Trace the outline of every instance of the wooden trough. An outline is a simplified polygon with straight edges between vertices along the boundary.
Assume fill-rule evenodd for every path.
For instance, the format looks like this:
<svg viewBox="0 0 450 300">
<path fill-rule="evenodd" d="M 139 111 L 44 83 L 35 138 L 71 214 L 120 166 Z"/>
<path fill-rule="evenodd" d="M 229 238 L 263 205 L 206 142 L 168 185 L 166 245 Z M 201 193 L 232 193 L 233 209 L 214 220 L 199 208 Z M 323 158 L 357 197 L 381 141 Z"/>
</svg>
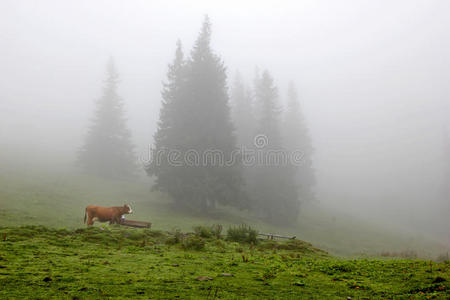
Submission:
<svg viewBox="0 0 450 300">
<path fill-rule="evenodd" d="M 132 220 L 122 219 L 120 223 L 120 225 L 121 225 L 138 228 L 151 228 L 152 223 L 148 222 L 140 221 L 136 221 Z"/>
<path fill-rule="evenodd" d="M 276 234 L 264 233 L 258 233 L 259 236 L 263 236 L 268 238 L 266 239 L 273 240 L 274 238 L 289 239 L 296 239 L 296 236 L 284 236 Z"/>
</svg>

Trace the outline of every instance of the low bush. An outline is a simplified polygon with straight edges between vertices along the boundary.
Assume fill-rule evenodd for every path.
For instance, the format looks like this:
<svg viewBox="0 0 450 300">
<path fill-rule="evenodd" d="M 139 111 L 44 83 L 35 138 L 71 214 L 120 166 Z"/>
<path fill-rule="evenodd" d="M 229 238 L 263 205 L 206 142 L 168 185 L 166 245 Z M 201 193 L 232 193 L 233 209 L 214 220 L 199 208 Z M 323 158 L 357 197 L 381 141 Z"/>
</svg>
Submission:
<svg viewBox="0 0 450 300">
<path fill-rule="evenodd" d="M 221 239 L 221 235 L 223 227 L 221 224 L 215 224 L 211 226 L 211 231 L 214 237 L 218 239 Z"/>
<path fill-rule="evenodd" d="M 169 233 L 169 237 L 166 239 L 165 243 L 169 245 L 173 245 L 181 243 L 183 239 L 183 234 L 180 230 L 176 230 L 173 232 Z"/>
<path fill-rule="evenodd" d="M 194 227 L 194 233 L 198 236 L 204 238 L 211 238 L 213 237 L 219 239 L 221 238 L 222 227 L 223 226 L 219 224 L 215 224 L 209 227 L 205 226 L 198 226 Z"/>
<path fill-rule="evenodd" d="M 250 227 L 250 226 L 243 224 L 237 227 L 230 227 L 227 232 L 227 240 L 232 241 L 243 243 L 248 243 L 257 244 L 257 238 L 258 232 Z"/>
<path fill-rule="evenodd" d="M 213 245 L 218 248 L 222 250 L 226 249 L 227 248 L 227 244 L 222 240 L 218 239 L 214 241 Z"/>
<path fill-rule="evenodd" d="M 383 257 L 390 257 L 401 258 L 412 259 L 416 259 L 418 256 L 416 252 L 412 250 L 406 250 L 398 252 L 394 252 L 384 251 L 379 254 Z"/>
<path fill-rule="evenodd" d="M 211 228 L 204 226 L 196 226 L 195 228 L 194 226 L 194 231 L 195 235 L 196 235 L 203 238 L 210 238 L 213 236 L 213 232 L 212 232 Z"/>
<path fill-rule="evenodd" d="M 185 250 L 203 250 L 205 247 L 205 243 L 204 239 L 198 236 L 189 236 L 184 240 L 182 244 L 182 248 Z"/>
</svg>

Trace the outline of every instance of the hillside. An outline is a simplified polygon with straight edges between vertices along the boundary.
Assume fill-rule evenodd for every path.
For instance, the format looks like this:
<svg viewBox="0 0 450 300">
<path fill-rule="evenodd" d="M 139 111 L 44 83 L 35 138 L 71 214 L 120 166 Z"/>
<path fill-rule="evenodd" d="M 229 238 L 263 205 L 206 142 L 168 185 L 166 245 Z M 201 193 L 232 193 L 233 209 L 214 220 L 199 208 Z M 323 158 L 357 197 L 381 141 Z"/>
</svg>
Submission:
<svg viewBox="0 0 450 300">
<path fill-rule="evenodd" d="M 307 298 L 329 299 L 356 298 L 369 299 L 434 297 L 441 300 L 449 296 L 449 262 L 437 262 L 379 257 L 384 250 L 384 256 L 401 256 L 412 258 L 418 255 L 432 258 L 445 253 L 445 248 L 436 243 L 381 229 L 345 216 L 333 214 L 318 208 L 304 209 L 296 226 L 280 227 L 265 224 L 243 212 L 221 208 L 212 215 L 204 216 L 173 211 L 164 195 L 150 191 L 150 182 L 118 182 L 60 172 L 25 172 L 19 169 L 2 169 L 0 174 L 0 298 L 70 298 L 74 299 L 114 297 L 123 298 L 224 298 L 231 299 L 260 297 L 278 299 Z M 98 224 L 88 229 L 83 223 L 84 206 L 92 203 L 103 205 L 119 205 L 130 203 L 135 213 L 129 219 L 149 221 L 153 223 L 152 230 L 126 228 L 118 225 Z M 298 240 L 285 242 L 261 241 L 257 243 L 240 243 L 227 239 L 227 230 L 245 222 L 260 231 L 296 235 Z M 191 233 L 197 225 L 207 227 L 212 224 L 223 224 L 222 236 L 206 234 L 201 230 Z M 374 255 L 380 259 L 365 259 Z"/>
<path fill-rule="evenodd" d="M 450 266 L 448 262 L 436 263 L 417 260 L 346 260 L 334 258 L 304 242 L 298 240 L 285 242 L 262 241 L 256 244 L 239 243 L 228 241 L 222 237 L 200 237 L 203 235 L 186 235 L 179 232 L 165 233 L 153 230 L 127 229 L 117 225 L 104 229 L 94 227 L 75 230 L 53 229 L 37 226 L 0 228 L 0 299 L 42 298 L 73 299 L 118 297 L 138 299 L 157 298 L 200 298 L 213 299 L 217 298 L 236 299 L 243 298 L 290 299 L 297 298 L 320 299 L 406 299 L 420 299 L 425 298 L 444 299 L 449 297 Z"/>
<path fill-rule="evenodd" d="M 150 183 L 147 178 L 137 182 L 110 181 L 97 178 L 78 175 L 62 171 L 29 171 L 33 168 L 22 169 L 3 166 L 0 170 L 0 226 L 41 225 L 56 228 L 66 228 L 71 229 L 83 227 L 84 207 L 89 204 L 110 206 L 130 203 L 135 213 L 129 219 L 148 221 L 153 223 L 153 228 L 165 231 L 179 229 L 188 232 L 196 225 L 222 224 L 225 228 L 231 225 L 246 223 L 263 232 L 267 232 L 294 235 L 334 254 L 346 256 L 376 256 L 383 252 L 414 253 L 420 257 L 433 258 L 446 253 L 448 248 L 424 237 L 405 234 L 390 228 L 384 228 L 344 215 L 330 212 L 319 207 L 304 207 L 297 223 L 289 227 L 281 227 L 263 223 L 245 212 L 220 207 L 215 213 L 205 216 L 179 212 L 171 208 L 168 199 L 158 192 L 151 192 Z"/>
</svg>

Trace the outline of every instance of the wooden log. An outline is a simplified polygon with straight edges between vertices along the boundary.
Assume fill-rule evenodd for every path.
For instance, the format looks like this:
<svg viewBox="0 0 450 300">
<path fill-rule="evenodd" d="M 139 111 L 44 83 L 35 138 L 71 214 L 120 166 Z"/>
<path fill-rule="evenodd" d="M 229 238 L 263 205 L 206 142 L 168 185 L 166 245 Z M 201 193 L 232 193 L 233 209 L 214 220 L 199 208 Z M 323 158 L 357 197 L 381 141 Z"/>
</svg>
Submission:
<svg viewBox="0 0 450 300">
<path fill-rule="evenodd" d="M 267 237 L 267 239 L 273 240 L 274 238 L 289 239 L 296 239 L 296 236 L 284 236 L 276 234 L 264 233 L 258 233 L 258 235 Z"/>
<path fill-rule="evenodd" d="M 122 219 L 120 223 L 121 225 L 138 228 L 151 228 L 151 224 L 153 223 L 141 221 L 136 221 L 132 220 Z"/>
</svg>

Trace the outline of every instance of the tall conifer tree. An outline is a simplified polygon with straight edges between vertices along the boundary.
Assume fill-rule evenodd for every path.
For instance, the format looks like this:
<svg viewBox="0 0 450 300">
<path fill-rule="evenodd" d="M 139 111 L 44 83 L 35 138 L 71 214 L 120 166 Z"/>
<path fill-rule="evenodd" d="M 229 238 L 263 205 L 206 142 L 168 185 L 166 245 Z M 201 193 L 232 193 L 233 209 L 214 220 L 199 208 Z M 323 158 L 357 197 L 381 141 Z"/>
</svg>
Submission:
<svg viewBox="0 0 450 300">
<path fill-rule="evenodd" d="M 278 91 L 274 84 L 273 79 L 268 71 L 264 71 L 262 75 L 255 80 L 255 87 L 257 119 L 257 123 L 256 136 L 263 139 L 262 142 L 255 140 L 255 147 L 262 155 L 263 161 L 259 161 L 256 166 L 252 168 L 253 171 L 249 177 L 249 181 L 252 205 L 255 210 L 260 212 L 263 218 L 269 222 L 286 224 L 294 222 L 298 216 L 299 206 L 297 187 L 294 180 L 295 170 L 284 158 L 286 158 L 286 154 L 282 146 L 282 142 L 280 118 L 280 109 L 278 105 Z M 271 158 L 276 157 L 274 162 Z"/>
<path fill-rule="evenodd" d="M 186 73 L 186 63 L 182 49 L 181 41 L 177 40 L 175 55 L 173 62 L 168 66 L 167 79 L 163 84 L 161 107 L 157 130 L 154 136 L 154 147 L 152 150 L 152 159 L 146 167 L 148 175 L 156 177 L 155 184 L 153 188 L 170 193 L 173 190 L 172 179 L 176 170 L 170 165 L 169 152 L 170 149 L 175 149 L 177 142 L 175 133 L 176 133 L 175 121 L 179 114 L 176 110 L 180 109 L 183 88 L 185 83 Z"/>
<path fill-rule="evenodd" d="M 315 182 L 315 177 L 312 162 L 313 149 L 308 127 L 307 126 L 300 104 L 298 97 L 298 94 L 292 81 L 288 88 L 288 101 L 284 121 L 284 126 L 283 130 L 284 136 L 284 145 L 290 154 L 297 152 L 302 154 L 300 163 L 299 161 L 296 168 L 296 181 L 299 186 L 299 194 L 300 200 L 306 202 L 313 201 L 315 198 L 313 189 Z"/>
<path fill-rule="evenodd" d="M 232 105 L 232 114 L 236 132 L 237 142 L 239 146 L 243 146 L 250 147 L 253 143 L 253 139 L 255 131 L 255 124 L 253 108 L 253 96 L 251 91 L 245 84 L 239 72 L 237 72 L 232 89 L 231 95 Z"/>
<path fill-rule="evenodd" d="M 126 124 L 123 101 L 117 93 L 117 89 L 119 77 L 112 59 L 109 60 L 107 68 L 107 76 L 103 91 L 103 95 L 96 103 L 96 110 L 84 144 L 79 153 L 78 161 L 81 166 L 86 172 L 104 177 L 117 178 L 127 178 L 134 177 L 137 173 L 136 159 L 131 141 L 131 134 Z"/>
<path fill-rule="evenodd" d="M 236 146 L 230 114 L 229 101 L 226 83 L 226 72 L 223 62 L 211 49 L 211 27 L 208 17 L 206 17 L 199 35 L 195 43 L 190 57 L 183 68 L 183 78 L 178 95 L 171 109 L 170 128 L 167 141 L 160 144 L 179 154 L 181 165 L 168 164 L 167 171 L 167 180 L 161 180 L 163 175 L 158 171 L 152 173 L 151 168 L 149 173 L 156 175 L 159 189 L 167 191 L 178 205 L 192 209 L 205 211 L 219 204 L 240 206 L 241 181 L 239 164 L 225 166 L 226 162 L 231 160 L 232 153 Z M 214 155 L 207 156 L 211 150 L 220 152 L 219 157 Z M 162 116 L 159 124 L 163 124 L 166 117 Z"/>
</svg>

